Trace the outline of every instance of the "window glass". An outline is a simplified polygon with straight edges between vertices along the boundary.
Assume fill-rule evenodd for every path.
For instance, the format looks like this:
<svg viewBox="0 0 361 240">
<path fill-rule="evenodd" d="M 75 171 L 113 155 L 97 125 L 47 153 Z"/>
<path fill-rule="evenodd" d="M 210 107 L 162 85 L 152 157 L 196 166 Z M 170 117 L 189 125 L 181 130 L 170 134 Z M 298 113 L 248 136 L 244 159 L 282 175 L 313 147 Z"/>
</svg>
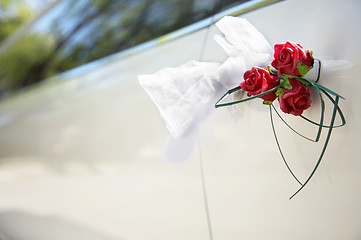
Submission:
<svg viewBox="0 0 361 240">
<path fill-rule="evenodd" d="M 244 3 L 250 0 L 221 0 L 221 10 L 222 10 L 235 6 L 239 4 Z"/>
<path fill-rule="evenodd" d="M 2 50 L 0 56 L 0 96 L 4 96 L 18 89 L 32 84 L 65 71 L 136 45 L 183 27 L 211 16 L 219 5 L 216 0 L 80 0 L 61 0 L 53 9 L 32 25 L 29 32 L 16 41 L 12 43 L 10 47 Z M 15 3 L 26 2 L 19 0 L 14 1 L 0 0 L 0 7 L 6 2 L 7 10 L 0 9 L 0 46 L 13 33 L 10 31 L 6 32 L 4 27 L 14 14 L 7 14 L 11 8 L 13 12 L 20 11 Z"/>
</svg>

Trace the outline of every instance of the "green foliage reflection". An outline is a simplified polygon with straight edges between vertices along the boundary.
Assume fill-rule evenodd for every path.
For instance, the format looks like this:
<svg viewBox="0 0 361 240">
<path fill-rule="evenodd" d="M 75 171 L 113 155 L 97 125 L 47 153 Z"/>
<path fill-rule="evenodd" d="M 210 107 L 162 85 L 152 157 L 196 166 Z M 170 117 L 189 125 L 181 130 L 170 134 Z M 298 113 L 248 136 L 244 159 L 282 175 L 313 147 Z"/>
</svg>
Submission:
<svg viewBox="0 0 361 240">
<path fill-rule="evenodd" d="M 183 27 L 212 15 L 217 7 L 218 0 L 81 0 L 63 0 L 47 15 L 32 27 L 29 33 L 13 44 L 0 55 L 0 96 L 32 84 L 70 69 L 123 50 Z M 0 42 L 14 33 L 16 29 L 27 21 L 32 15 L 30 8 L 26 6 L 24 0 L 0 0 Z"/>
</svg>

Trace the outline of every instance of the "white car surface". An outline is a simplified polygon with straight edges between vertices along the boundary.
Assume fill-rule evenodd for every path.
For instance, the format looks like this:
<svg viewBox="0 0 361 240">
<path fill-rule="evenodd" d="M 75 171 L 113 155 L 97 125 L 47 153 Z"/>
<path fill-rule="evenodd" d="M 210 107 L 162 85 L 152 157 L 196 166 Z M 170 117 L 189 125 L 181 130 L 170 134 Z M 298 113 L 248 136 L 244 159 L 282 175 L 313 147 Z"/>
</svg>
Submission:
<svg viewBox="0 0 361 240">
<path fill-rule="evenodd" d="M 236 122 L 227 108 L 217 109 L 203 125 L 196 152 L 181 166 L 175 166 L 158 160 L 168 133 L 155 106 L 138 83 L 138 74 L 150 74 L 166 67 L 177 66 L 191 60 L 224 62 L 226 55 L 212 37 L 219 32 L 215 25 L 135 53 L 120 53 L 81 68 L 81 74 L 67 73 L 0 102 L 0 240 L 55 240 L 62 239 L 91 240 L 126 239 L 189 240 L 218 239 L 237 240 L 269 239 L 356 240 L 361 238 L 361 124 L 361 64 L 361 16 L 361 2 L 357 0 L 290 0 L 276 3 L 242 15 L 262 33 L 271 44 L 289 40 L 297 42 L 312 50 L 316 58 L 348 61 L 345 67 L 322 75 L 319 83 L 341 94 L 346 99 L 339 101 L 347 122 L 344 127 L 334 129 L 327 151 L 318 170 L 308 185 L 292 200 L 288 199 L 299 187 L 285 167 L 277 148 L 270 124 L 268 108 L 258 100 L 237 105 L 239 117 Z M 276 120 L 277 133 L 287 159 L 301 179 L 306 179 L 312 170 L 322 147 L 322 138 L 320 143 L 305 142 Z M 312 134 L 316 130 L 297 118 L 290 117 L 289 121 L 300 131 Z M 200 160 L 203 164 L 211 229 L 208 228 L 203 192 Z M 315 99 L 308 115 L 315 119 L 319 117 L 320 103 Z"/>
</svg>

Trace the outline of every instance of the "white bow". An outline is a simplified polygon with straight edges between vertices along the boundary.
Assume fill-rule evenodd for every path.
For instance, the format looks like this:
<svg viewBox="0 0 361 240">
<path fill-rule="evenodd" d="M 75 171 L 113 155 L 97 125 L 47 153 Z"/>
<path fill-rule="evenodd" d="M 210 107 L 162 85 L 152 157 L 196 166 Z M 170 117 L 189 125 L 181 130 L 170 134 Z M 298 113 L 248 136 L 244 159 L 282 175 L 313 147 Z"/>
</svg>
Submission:
<svg viewBox="0 0 361 240">
<path fill-rule="evenodd" d="M 213 111 L 215 102 L 230 88 L 238 85 L 243 77 L 244 72 L 248 70 L 253 66 L 266 66 L 270 62 L 272 55 L 272 49 L 270 45 L 261 33 L 245 19 L 226 16 L 215 24 L 225 36 L 216 35 L 215 39 L 224 50 L 229 57 L 223 64 L 218 63 L 202 62 L 192 61 L 178 67 L 172 68 L 166 68 L 150 75 L 139 75 L 139 82 L 156 105 L 168 128 L 170 135 L 165 146 L 163 157 L 167 160 L 173 163 L 178 163 L 182 162 L 190 156 L 196 144 L 196 138 L 200 123 Z"/>
</svg>

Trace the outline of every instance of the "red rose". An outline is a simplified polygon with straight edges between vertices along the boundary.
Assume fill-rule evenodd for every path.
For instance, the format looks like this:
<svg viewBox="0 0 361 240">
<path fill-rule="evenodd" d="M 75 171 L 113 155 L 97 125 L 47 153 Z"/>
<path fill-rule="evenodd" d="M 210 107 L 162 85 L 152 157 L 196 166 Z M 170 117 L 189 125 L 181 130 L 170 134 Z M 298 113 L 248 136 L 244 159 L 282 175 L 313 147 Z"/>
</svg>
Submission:
<svg viewBox="0 0 361 240">
<path fill-rule="evenodd" d="M 295 79 L 290 78 L 289 81 L 292 87 L 292 89 L 285 89 L 284 94 L 277 99 L 279 99 L 280 107 L 283 112 L 292 114 L 296 116 L 298 116 L 302 114 L 304 110 L 305 110 L 311 106 L 311 94 L 310 90 L 305 88 L 305 87 L 302 83 Z"/>
<path fill-rule="evenodd" d="M 300 44 L 289 42 L 281 44 L 275 44 L 274 48 L 275 52 L 273 61 L 272 61 L 271 65 L 278 70 L 278 75 L 285 74 L 296 76 L 304 76 L 312 67 L 314 62 L 313 58 L 308 50 L 304 50 Z M 301 63 L 301 65 L 298 64 Z"/>
<path fill-rule="evenodd" d="M 261 94 L 262 93 L 267 91 L 277 86 L 278 86 L 280 81 L 278 77 L 270 74 L 266 69 L 257 67 L 253 67 L 252 69 L 244 73 L 244 81 L 241 82 L 240 85 L 243 90 L 248 92 L 248 96 Z M 275 92 L 277 91 L 274 91 L 261 97 L 259 97 L 266 101 L 272 101 L 276 99 Z"/>
</svg>

